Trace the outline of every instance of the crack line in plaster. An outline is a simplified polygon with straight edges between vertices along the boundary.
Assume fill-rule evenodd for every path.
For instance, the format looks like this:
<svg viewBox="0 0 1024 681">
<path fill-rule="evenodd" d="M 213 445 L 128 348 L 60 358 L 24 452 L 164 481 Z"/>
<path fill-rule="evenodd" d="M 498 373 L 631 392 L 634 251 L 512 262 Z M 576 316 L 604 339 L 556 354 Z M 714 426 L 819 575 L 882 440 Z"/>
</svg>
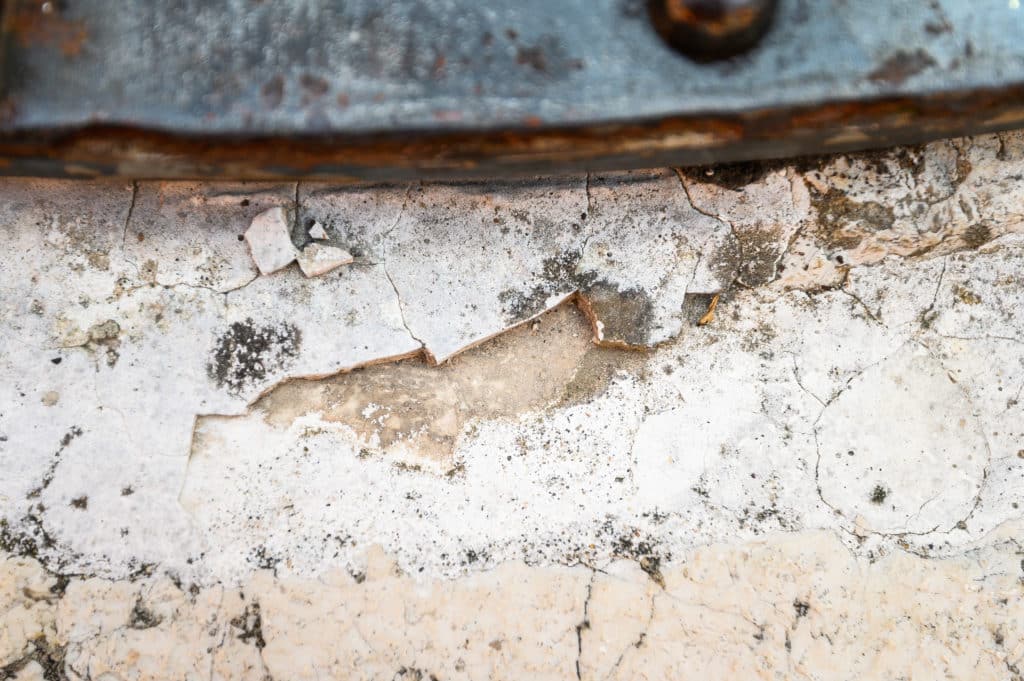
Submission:
<svg viewBox="0 0 1024 681">
<path fill-rule="evenodd" d="M 388 238 L 400 223 L 405 213 L 414 184 L 410 183 L 407 187 L 403 198 L 403 202 L 395 221 L 385 232 L 382 237 L 381 268 L 395 294 L 400 318 L 403 326 L 411 338 L 419 344 L 425 360 L 428 364 L 437 365 L 436 358 L 429 349 L 424 341 L 413 332 L 407 321 L 401 294 L 387 267 L 388 255 Z"/>
<path fill-rule="evenodd" d="M 922 330 L 935 318 L 932 315 L 939 296 L 948 265 L 948 256 L 942 256 L 942 267 L 938 276 L 935 290 L 931 301 L 927 308 L 919 316 L 920 321 L 919 324 Z"/>
<path fill-rule="evenodd" d="M 590 219 L 592 212 L 591 180 L 591 173 L 587 171 L 585 178 L 585 191 L 587 210 L 587 218 Z M 582 248 L 580 252 L 584 252 Z"/>
<path fill-rule="evenodd" d="M 981 412 L 967 389 L 958 381 L 952 380 L 955 386 L 971 409 L 971 415 L 978 423 L 978 430 L 984 444 L 986 453 L 986 461 L 982 471 L 981 479 L 970 510 L 964 517 L 945 530 L 939 533 L 948 534 L 971 519 L 982 503 L 982 497 L 988 483 L 990 470 L 995 460 L 987 432 L 979 417 Z M 951 372 L 942 361 L 941 357 L 928 345 L 923 341 L 919 339 L 915 342 L 924 349 L 929 357 L 951 377 Z M 937 530 L 938 525 L 933 530 Z"/>
<path fill-rule="evenodd" d="M 650 594 L 648 618 L 637 638 L 630 646 L 636 649 L 640 649 L 645 641 L 648 632 L 654 620 L 655 614 L 656 600 L 660 594 L 667 594 L 667 591 L 658 592 L 656 591 Z M 612 680 L 615 674 L 621 665 L 629 648 L 629 647 L 622 651 L 609 671 L 604 677 L 604 681 Z"/>
<path fill-rule="evenodd" d="M 575 669 L 577 681 L 581 681 L 581 661 L 583 653 L 582 638 L 582 631 L 590 629 L 589 614 L 589 606 L 592 595 L 592 591 L 596 575 L 595 571 L 591 569 L 591 575 L 587 587 L 586 595 L 583 606 L 583 614 L 581 622 L 576 627 L 577 655 L 575 665 Z"/>
<path fill-rule="evenodd" d="M 972 517 L 981 504 L 981 497 L 986 485 L 990 468 L 993 462 L 992 452 L 985 428 L 979 428 L 987 453 L 987 458 L 978 489 L 973 500 L 972 506 L 965 517 L 952 523 L 950 527 L 941 530 L 938 524 L 928 530 L 889 532 L 867 528 L 847 528 L 844 523 L 837 524 L 837 529 L 859 541 L 862 537 L 857 530 L 862 530 L 865 535 L 872 535 L 889 539 L 898 539 L 909 536 L 920 537 L 932 534 L 941 535 L 949 534 Z M 814 474 L 815 487 L 820 501 L 838 517 L 846 519 L 846 515 L 838 508 L 825 499 L 820 481 L 820 468 L 822 456 L 818 433 L 818 424 L 828 407 L 848 389 L 854 380 L 872 368 L 896 356 L 907 345 L 913 343 L 922 347 L 930 358 L 944 371 L 948 370 L 925 343 L 913 337 L 906 340 L 890 353 L 858 371 L 831 397 L 812 425 L 812 434 L 815 444 L 816 458 Z M 924 550 L 897 543 L 897 547 L 901 550 L 922 558 L 931 558 Z M 972 414 L 976 419 L 977 409 L 970 397 L 959 383 L 954 382 L 972 409 Z M 919 512 L 908 518 L 908 522 L 919 514 Z M 928 500 L 922 506 L 926 505 L 932 500 Z"/>
<path fill-rule="evenodd" d="M 848 281 L 848 275 L 842 285 L 836 289 L 836 290 L 850 298 L 858 304 L 872 321 L 884 327 L 887 326 L 866 304 L 859 296 L 845 288 L 845 285 Z M 849 273 L 847 270 L 847 276 Z"/>
<path fill-rule="evenodd" d="M 809 221 L 809 217 L 805 216 L 799 223 L 793 233 L 788 240 L 786 246 L 781 252 L 775 263 L 776 274 L 775 279 L 779 278 L 778 266 L 789 252 L 796 241 L 802 234 Z M 807 191 L 807 185 L 802 174 L 789 167 L 787 174 L 790 188 L 790 197 L 794 205 L 798 204 L 796 189 L 796 183 L 798 182 L 803 186 L 805 191 Z"/>
<path fill-rule="evenodd" d="M 162 283 L 155 281 L 137 284 L 121 289 L 122 294 L 131 294 L 138 290 L 158 288 L 173 291 L 179 288 L 183 288 L 196 291 L 205 290 L 215 294 L 225 296 L 224 304 L 227 304 L 227 295 L 244 288 L 255 281 L 259 276 L 258 272 L 246 280 L 237 285 L 227 289 L 219 290 L 211 286 L 181 282 Z M 136 277 L 141 276 L 141 271 L 137 263 L 129 257 L 126 248 L 126 238 L 134 212 L 141 184 L 139 180 L 133 180 L 131 200 L 123 226 L 120 248 L 122 259 L 134 269 Z M 298 196 L 298 183 L 296 183 L 296 201 Z"/>
<path fill-rule="evenodd" d="M 121 242 L 120 247 L 121 256 L 135 271 L 136 278 L 140 275 L 140 269 L 137 263 L 128 256 L 126 248 L 126 239 L 132 217 L 134 212 L 139 190 L 139 180 L 132 180 L 131 186 L 132 190 L 130 202 L 123 225 Z"/>
<path fill-rule="evenodd" d="M 436 361 L 432 362 L 430 353 L 426 349 L 424 343 L 414 335 L 406 323 L 402 299 L 398 289 L 387 270 L 387 263 L 385 258 L 382 264 L 385 274 L 395 292 L 402 318 L 402 322 L 410 336 L 415 340 L 420 343 L 421 347 L 425 352 L 424 361 L 429 364 L 436 364 Z M 728 225 L 734 238 L 737 242 L 737 246 L 740 251 L 742 259 L 742 243 L 739 239 L 735 229 L 731 222 L 710 214 L 702 210 L 693 204 L 687 187 L 680 176 L 681 184 L 691 205 L 696 211 L 725 225 Z M 946 258 L 943 256 L 943 265 L 932 301 L 925 313 L 932 311 L 936 304 L 941 288 L 946 268 Z M 594 321 L 593 311 L 587 309 L 586 305 L 580 304 L 584 294 L 579 291 L 576 291 L 568 297 L 565 301 L 573 301 L 577 303 L 592 322 Z M 853 380 L 867 369 L 875 364 L 868 366 L 849 379 L 844 387 L 837 393 L 830 398 L 827 402 L 823 402 L 820 398 L 806 390 L 803 385 L 800 386 L 820 403 L 826 406 L 839 396 Z M 135 202 L 135 195 L 138 190 L 138 182 L 133 183 L 133 192 L 132 203 L 126 218 L 124 230 L 122 236 L 122 249 L 125 244 L 125 239 Z M 881 320 L 874 316 L 864 302 L 854 294 L 844 289 L 840 289 L 841 292 L 857 301 L 865 310 L 870 317 L 880 324 L 884 325 Z M 161 284 L 156 284 L 166 289 L 171 289 L 177 286 L 192 289 L 205 289 L 215 293 L 226 293 L 231 292 L 219 292 L 209 287 L 184 284 L 167 285 Z M 400 221 L 406 208 L 404 201 L 396 221 L 387 232 L 388 235 L 396 228 Z M 478 342 L 483 342 L 493 337 L 504 333 L 518 326 L 518 324 L 498 331 L 492 336 Z M 588 215 L 590 210 L 590 176 L 588 173 L 587 178 L 587 185 Z M 385 358 L 378 360 L 374 360 L 365 364 L 374 364 L 384 362 L 398 361 L 394 358 Z M 798 383 L 800 382 L 799 376 L 796 367 L 796 358 L 794 355 L 794 373 Z M 1001 338 L 1008 341 L 1023 342 L 1018 339 L 1005 337 L 992 336 L 992 338 Z M 453 357 L 472 346 L 471 345 L 461 348 L 452 355 Z M 147 287 L 144 285 L 140 285 L 127 290 L 130 292 Z M 296 183 L 296 201 L 298 201 L 299 183 Z M 412 186 L 406 191 L 406 201 L 408 200 Z M 525 324 L 536 318 L 532 317 L 530 319 L 524 320 L 519 324 Z M 587 235 L 584 245 L 589 240 L 591 235 Z M 980 340 L 972 338 L 964 338 L 964 340 Z M 340 372 L 350 371 L 358 366 Z M 289 377 L 283 380 L 289 380 L 293 377 Z M 268 389 L 268 391 L 273 389 L 276 385 Z M 242 286 L 230 290 L 236 290 Z M 406 357 L 401 357 L 397 359 L 403 359 Z M 816 477 L 817 475 L 817 466 L 816 468 Z M 907 533 L 910 534 L 918 534 L 916 533 Z M 952 335 L 948 337 L 954 338 Z M 136 264 L 132 263 L 133 267 Z M 544 310 L 539 315 L 544 313 Z M 1024 389 L 1024 384 L 1021 388 Z M 818 423 L 816 418 L 815 423 Z M 613 345 L 610 347 L 617 347 Z M 817 436 L 815 440 L 817 443 Z"/>
<path fill-rule="evenodd" d="M 753 288 L 742 281 L 742 276 L 741 272 L 742 266 L 745 262 L 745 255 L 743 242 L 733 222 L 721 216 L 713 214 L 705 210 L 694 201 L 680 168 L 674 167 L 672 169 L 675 173 L 691 208 L 697 212 L 722 224 L 728 227 L 733 239 L 736 243 L 736 247 L 738 252 L 738 265 L 732 283 L 738 284 L 746 288 Z M 781 260 L 781 254 L 776 261 L 776 265 Z"/>
<path fill-rule="evenodd" d="M 793 372 L 795 381 L 798 386 L 815 400 L 822 406 L 822 412 L 829 404 L 823 400 L 816 394 L 806 387 L 802 382 L 799 371 L 799 367 L 797 361 L 796 353 L 790 353 L 793 365 Z M 820 420 L 820 413 L 818 418 Z"/>
</svg>

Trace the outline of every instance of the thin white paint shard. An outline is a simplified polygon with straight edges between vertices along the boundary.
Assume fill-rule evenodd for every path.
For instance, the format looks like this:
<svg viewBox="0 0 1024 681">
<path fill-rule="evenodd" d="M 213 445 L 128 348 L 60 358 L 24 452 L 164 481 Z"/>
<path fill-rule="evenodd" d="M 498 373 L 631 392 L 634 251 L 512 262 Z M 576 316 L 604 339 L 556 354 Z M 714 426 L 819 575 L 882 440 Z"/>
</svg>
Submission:
<svg viewBox="0 0 1024 681">
<path fill-rule="evenodd" d="M 320 222 L 314 222 L 308 233 L 311 238 L 317 240 L 324 240 L 328 238 L 328 236 L 323 226 Z"/>
<path fill-rule="evenodd" d="M 256 216 L 245 234 L 253 259 L 261 273 L 265 275 L 280 270 L 294 261 L 299 254 L 291 240 L 287 214 L 283 208 L 275 207 Z"/>
<path fill-rule="evenodd" d="M 305 247 L 298 256 L 298 262 L 301 269 L 307 277 L 317 277 L 333 270 L 340 266 L 349 264 L 353 262 L 353 256 L 347 251 L 337 247 L 322 244 L 314 243 Z"/>
</svg>

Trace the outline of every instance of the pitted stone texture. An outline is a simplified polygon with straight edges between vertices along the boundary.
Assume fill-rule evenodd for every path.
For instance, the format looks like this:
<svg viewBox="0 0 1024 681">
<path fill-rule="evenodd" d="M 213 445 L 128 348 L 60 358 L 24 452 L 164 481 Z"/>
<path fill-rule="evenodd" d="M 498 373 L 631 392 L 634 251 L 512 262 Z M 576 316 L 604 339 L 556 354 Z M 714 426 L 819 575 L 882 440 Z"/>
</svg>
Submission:
<svg viewBox="0 0 1024 681">
<path fill-rule="evenodd" d="M 4 556 L 0 563 L 0 670 L 14 663 L 32 652 L 34 640 L 53 637 L 56 611 L 54 605 L 56 579 L 46 573 L 36 561 L 19 557 Z"/>
<path fill-rule="evenodd" d="M 780 284 L 791 287 L 809 288 L 839 284 L 851 266 L 877 263 L 889 255 L 935 257 L 964 249 L 974 249 L 1002 235 L 1024 231 L 1024 212 L 1016 191 L 1020 165 L 1024 159 L 1024 144 L 1019 133 L 1002 134 L 937 142 L 919 147 L 880 152 L 842 155 L 803 164 L 803 178 L 809 190 L 812 217 L 787 252 Z"/>
</svg>

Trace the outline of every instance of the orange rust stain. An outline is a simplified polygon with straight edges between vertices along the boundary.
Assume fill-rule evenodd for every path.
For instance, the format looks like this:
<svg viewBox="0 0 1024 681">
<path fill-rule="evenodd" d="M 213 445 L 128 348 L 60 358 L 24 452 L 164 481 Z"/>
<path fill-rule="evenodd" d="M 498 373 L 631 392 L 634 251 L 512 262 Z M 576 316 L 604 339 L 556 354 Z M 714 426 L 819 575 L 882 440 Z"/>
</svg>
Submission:
<svg viewBox="0 0 1024 681">
<path fill-rule="evenodd" d="M 53 2 L 32 1 L 14 2 L 4 19 L 4 31 L 15 38 L 23 48 L 41 45 L 56 47 L 66 57 L 74 57 L 79 55 L 88 39 L 88 32 L 83 21 L 70 21 L 63 18 Z"/>
</svg>

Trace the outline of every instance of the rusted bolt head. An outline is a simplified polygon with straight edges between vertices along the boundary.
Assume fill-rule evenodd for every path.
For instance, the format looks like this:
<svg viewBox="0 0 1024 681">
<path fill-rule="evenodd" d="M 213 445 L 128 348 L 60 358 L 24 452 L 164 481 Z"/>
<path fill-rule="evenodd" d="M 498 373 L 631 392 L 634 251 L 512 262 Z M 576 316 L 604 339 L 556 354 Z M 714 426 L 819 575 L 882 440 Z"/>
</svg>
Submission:
<svg viewBox="0 0 1024 681">
<path fill-rule="evenodd" d="M 697 61 L 709 61 L 728 58 L 749 50 L 761 39 L 770 26 L 777 4 L 777 0 L 648 0 L 648 6 L 651 18 L 658 33 L 674 48 Z"/>
</svg>

